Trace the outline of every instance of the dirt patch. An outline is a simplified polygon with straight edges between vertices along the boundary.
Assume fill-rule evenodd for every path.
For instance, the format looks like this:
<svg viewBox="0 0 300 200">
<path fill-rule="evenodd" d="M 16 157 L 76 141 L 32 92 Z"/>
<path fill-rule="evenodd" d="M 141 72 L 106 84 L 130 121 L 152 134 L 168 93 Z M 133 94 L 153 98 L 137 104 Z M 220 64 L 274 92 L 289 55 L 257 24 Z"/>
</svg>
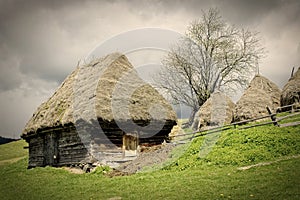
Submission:
<svg viewBox="0 0 300 200">
<path fill-rule="evenodd" d="M 241 167 L 238 168 L 238 170 L 246 170 L 256 167 L 264 166 L 273 164 L 274 163 L 280 162 L 281 161 L 293 159 L 298 158 L 300 158 L 300 155 L 294 155 L 296 156 L 291 156 L 279 159 L 274 161 L 268 162 L 264 162 L 252 165 Z"/>
<path fill-rule="evenodd" d="M 82 169 L 78 168 L 70 167 L 63 167 L 63 169 L 68 171 L 74 174 L 84 174 L 85 173 Z"/>
<path fill-rule="evenodd" d="M 168 143 L 169 144 L 159 145 L 161 146 L 156 146 L 152 149 L 148 149 L 139 154 L 137 158 L 129 162 L 124 163 L 122 164 L 114 170 L 107 174 L 109 177 L 130 175 L 139 172 L 143 171 L 146 167 L 150 168 L 155 165 L 158 165 L 164 163 L 167 159 L 171 157 L 171 155 L 172 149 L 177 145 Z"/>
</svg>

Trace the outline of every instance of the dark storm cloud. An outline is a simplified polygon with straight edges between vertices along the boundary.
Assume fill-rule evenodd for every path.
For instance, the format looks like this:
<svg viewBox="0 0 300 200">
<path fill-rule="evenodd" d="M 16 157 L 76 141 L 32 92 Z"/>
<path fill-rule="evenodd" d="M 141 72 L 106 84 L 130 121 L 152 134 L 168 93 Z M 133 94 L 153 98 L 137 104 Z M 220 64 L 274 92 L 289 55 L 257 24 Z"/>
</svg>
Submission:
<svg viewBox="0 0 300 200">
<path fill-rule="evenodd" d="M 57 9 L 65 9 L 66 2 L 62 3 L 59 1 L 0 1 L 0 51 L 8 51 L 9 53 L 1 55 L 1 66 L 0 70 L 1 76 L 1 85 L 0 90 L 14 88 L 20 85 L 20 75 L 26 75 L 30 77 L 35 77 L 51 81 L 61 82 L 69 72 L 71 68 L 75 67 L 76 60 L 70 61 L 74 56 L 72 51 L 66 52 L 68 48 L 71 45 L 67 39 L 68 35 L 64 30 L 66 30 L 63 24 L 59 24 L 59 16 L 56 15 Z M 16 62 L 5 63 L 5 61 L 10 61 L 12 60 Z M 77 4 L 73 0 L 72 5 Z"/>
<path fill-rule="evenodd" d="M 164 28 L 184 33 L 190 22 L 201 17 L 202 11 L 215 6 L 220 9 L 221 14 L 229 23 L 248 27 L 252 30 L 256 29 L 260 31 L 269 54 L 267 58 L 261 62 L 261 73 L 282 87 L 288 78 L 292 67 L 300 65 L 300 1 L 262 0 L 247 1 L 233 0 L 216 0 L 206 1 L 192 0 L 188 1 L 178 0 L 161 0 L 145 1 L 141 0 L 89 1 L 72 0 L 68 1 L 16 0 L 0 0 L 0 112 L 2 117 L 0 121 L 1 130 L 0 134 L 19 133 L 38 105 L 49 97 L 58 85 L 76 66 L 78 61 L 82 59 L 97 45 L 103 43 L 111 37 L 122 32 L 127 32 L 134 29 L 145 27 L 151 27 Z M 120 46 L 125 45 L 131 41 L 120 42 Z M 110 51 L 117 51 L 121 49 L 116 47 Z M 16 100 L 22 98 L 22 102 Z"/>
</svg>

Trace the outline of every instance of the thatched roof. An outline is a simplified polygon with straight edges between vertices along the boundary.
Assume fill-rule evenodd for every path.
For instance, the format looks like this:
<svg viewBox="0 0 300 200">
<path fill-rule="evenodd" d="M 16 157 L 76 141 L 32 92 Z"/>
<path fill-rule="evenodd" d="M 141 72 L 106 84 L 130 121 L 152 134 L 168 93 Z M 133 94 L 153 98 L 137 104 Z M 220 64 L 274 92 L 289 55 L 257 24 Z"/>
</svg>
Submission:
<svg viewBox="0 0 300 200">
<path fill-rule="evenodd" d="M 268 114 L 266 107 L 267 105 L 275 113 L 276 108 L 280 106 L 280 97 L 281 91 L 276 84 L 272 82 L 266 78 L 260 75 L 256 75 L 250 83 L 249 87 L 246 90 L 240 99 L 236 104 L 235 112 L 235 116 L 234 121 L 240 121 L 260 117 Z"/>
<path fill-rule="evenodd" d="M 291 77 L 284 87 L 282 91 L 281 98 L 281 104 L 282 106 L 294 104 L 292 103 L 299 103 L 300 101 L 300 68 L 298 68 L 297 72 Z"/>
<path fill-rule="evenodd" d="M 54 94 L 45 102 L 40 105 L 25 127 L 23 135 L 34 133 L 41 129 L 67 125 L 68 124 L 73 124 L 78 120 L 90 121 L 94 118 L 109 122 L 112 121 L 144 120 L 148 121 L 153 120 L 165 120 L 176 121 L 176 115 L 169 103 L 151 86 L 142 81 L 133 67 L 125 56 L 119 53 L 113 53 L 102 58 L 96 59 L 89 63 L 78 67 L 69 75 Z"/>
<path fill-rule="evenodd" d="M 229 97 L 228 97 L 224 94 L 218 91 L 214 93 L 213 93 L 207 101 L 202 105 L 197 113 L 196 113 L 193 125 L 192 124 L 193 129 L 202 129 L 208 126 L 220 126 L 225 124 L 229 124 L 232 122 L 233 118 L 234 111 L 235 105 Z"/>
</svg>

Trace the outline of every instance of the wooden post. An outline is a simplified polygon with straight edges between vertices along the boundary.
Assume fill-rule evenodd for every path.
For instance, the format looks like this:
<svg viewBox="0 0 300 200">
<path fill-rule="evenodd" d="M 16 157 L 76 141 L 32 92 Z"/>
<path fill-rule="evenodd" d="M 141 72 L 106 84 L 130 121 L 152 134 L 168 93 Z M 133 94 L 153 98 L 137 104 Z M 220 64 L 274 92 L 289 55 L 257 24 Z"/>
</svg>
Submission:
<svg viewBox="0 0 300 200">
<path fill-rule="evenodd" d="M 126 143 L 126 134 L 127 133 L 123 132 L 122 141 L 122 156 L 123 160 L 125 157 Z"/>
<path fill-rule="evenodd" d="M 276 120 L 276 115 L 272 115 L 272 113 L 269 107 L 267 106 L 266 108 L 270 116 L 272 121 L 273 121 L 274 126 L 279 126 L 278 122 Z"/>
<path fill-rule="evenodd" d="M 292 103 L 291 113 L 294 113 L 295 108 L 296 110 L 295 106 L 296 108 L 295 104 L 296 106 L 295 102 L 293 105 Z"/>
<path fill-rule="evenodd" d="M 294 75 L 294 69 L 295 67 L 292 68 L 291 77 L 290 77 L 291 79 Z"/>
</svg>

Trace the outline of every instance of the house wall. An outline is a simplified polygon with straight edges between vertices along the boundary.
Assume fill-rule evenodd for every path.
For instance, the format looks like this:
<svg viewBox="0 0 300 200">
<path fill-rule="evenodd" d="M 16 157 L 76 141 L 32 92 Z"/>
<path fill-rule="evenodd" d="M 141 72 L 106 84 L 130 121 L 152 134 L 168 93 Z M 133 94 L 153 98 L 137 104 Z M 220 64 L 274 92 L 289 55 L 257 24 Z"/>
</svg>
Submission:
<svg viewBox="0 0 300 200">
<path fill-rule="evenodd" d="M 139 136 L 139 141 L 142 146 L 143 144 L 150 145 L 157 145 L 162 143 L 163 141 L 168 139 L 168 135 L 171 131 L 171 130 L 176 123 L 176 122 L 172 120 L 165 120 L 163 125 L 162 122 L 152 122 L 153 124 L 157 124 L 157 126 L 146 126 L 151 122 L 146 122 L 143 120 L 138 121 L 134 121 L 134 126 L 132 127 L 129 126 L 133 123 L 130 121 L 118 122 L 118 125 L 114 121 L 110 122 L 102 121 L 100 119 L 99 123 L 107 138 L 116 145 L 122 147 L 122 143 L 123 131 L 119 129 L 119 124 L 122 127 L 126 127 L 127 130 L 134 130 L 131 132 L 127 132 L 129 133 L 138 132 Z M 98 140 L 104 143 L 105 143 L 105 139 L 100 139 Z M 139 131 L 137 127 L 142 127 Z"/>
<path fill-rule="evenodd" d="M 100 124 L 105 134 L 100 134 L 91 125 L 86 123 L 81 125 L 85 128 L 84 132 L 88 133 L 88 141 L 91 141 L 87 145 L 90 151 L 87 150 L 73 125 L 70 125 L 66 127 L 57 127 L 45 130 L 39 131 L 35 135 L 24 136 L 24 138 L 29 144 L 29 162 L 28 167 L 47 166 L 47 165 L 54 166 L 62 166 L 81 163 L 80 162 L 90 163 L 94 159 L 102 158 L 106 159 L 105 155 L 112 152 L 117 153 L 121 152 L 123 132 L 116 124 Z M 139 144 L 142 145 L 148 146 L 160 144 L 167 138 L 168 134 L 175 123 L 174 121 L 170 121 L 163 126 L 163 128 L 160 127 L 159 132 L 149 137 L 146 132 L 141 132 L 137 131 L 139 134 Z M 149 133 L 155 133 L 155 130 L 148 130 Z"/>
<path fill-rule="evenodd" d="M 81 141 L 81 139 L 76 131 L 75 127 L 71 127 L 69 128 L 63 129 L 59 135 L 58 144 L 58 166 L 60 166 L 74 164 L 78 163 L 88 158 L 88 154 L 87 150 L 84 145 Z"/>
<path fill-rule="evenodd" d="M 41 131 L 34 135 L 29 137 L 25 138 L 29 145 L 29 160 L 28 167 L 30 168 L 40 166 L 48 166 L 46 165 L 55 166 L 61 166 L 79 163 L 80 162 L 88 157 L 88 153 L 76 131 L 74 127 L 67 127 L 62 128 L 58 128 L 45 131 Z"/>
<path fill-rule="evenodd" d="M 28 168 L 30 168 L 38 166 L 44 166 L 44 151 L 43 153 L 44 146 L 44 142 L 43 137 L 39 136 L 35 136 L 37 137 L 33 137 L 25 140 L 29 143 L 29 159 Z"/>
</svg>

